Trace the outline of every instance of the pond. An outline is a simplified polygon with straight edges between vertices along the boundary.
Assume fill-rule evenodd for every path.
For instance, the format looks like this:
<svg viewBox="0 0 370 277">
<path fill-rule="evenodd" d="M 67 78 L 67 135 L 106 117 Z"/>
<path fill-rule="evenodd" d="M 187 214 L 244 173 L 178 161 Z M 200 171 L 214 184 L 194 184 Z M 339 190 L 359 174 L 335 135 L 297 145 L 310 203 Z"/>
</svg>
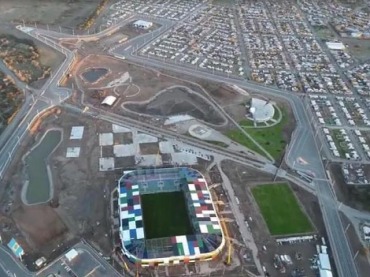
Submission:
<svg viewBox="0 0 370 277">
<path fill-rule="evenodd" d="M 46 133 L 39 144 L 32 149 L 25 159 L 29 181 L 25 197 L 28 204 L 33 204 L 47 202 L 50 198 L 50 192 L 51 190 L 49 176 L 47 167 L 48 157 L 54 150 L 61 140 L 62 136 L 62 132 L 59 130 L 51 130 Z"/>
<path fill-rule="evenodd" d="M 90 83 L 94 83 L 95 82 L 108 73 L 108 69 L 104 68 L 92 68 L 82 74 L 82 76 L 86 81 Z"/>
</svg>

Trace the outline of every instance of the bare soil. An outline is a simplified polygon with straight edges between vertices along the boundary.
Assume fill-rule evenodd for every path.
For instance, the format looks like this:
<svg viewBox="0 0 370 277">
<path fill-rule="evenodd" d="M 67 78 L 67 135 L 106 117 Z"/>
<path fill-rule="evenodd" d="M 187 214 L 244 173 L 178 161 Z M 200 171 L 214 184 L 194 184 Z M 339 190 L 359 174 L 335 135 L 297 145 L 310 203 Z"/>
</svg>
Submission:
<svg viewBox="0 0 370 277">
<path fill-rule="evenodd" d="M 154 155 L 159 153 L 159 144 L 157 143 L 141 143 L 140 146 L 140 153 L 143 155 L 147 155 L 154 154 Z"/>
<path fill-rule="evenodd" d="M 18 227 L 25 236 L 29 236 L 29 240 L 33 242 L 35 247 L 43 247 L 55 238 L 63 235 L 67 230 L 66 226 L 58 215 L 53 208 L 46 204 L 47 205 L 42 205 L 32 206 L 28 207 L 23 205 L 19 207 L 13 212 L 12 216 Z"/>
<path fill-rule="evenodd" d="M 339 164 L 331 164 L 330 167 L 331 177 L 334 178 L 334 186 L 337 198 L 340 201 L 347 205 L 359 210 L 363 210 L 370 211 L 370 186 L 360 186 L 348 185 L 346 184 Z"/>
<path fill-rule="evenodd" d="M 122 108 L 122 104 L 127 102 L 138 103 L 149 100 L 157 93 L 163 90 L 176 85 L 180 86 L 184 86 L 208 98 L 208 95 L 196 84 L 183 79 L 163 74 L 159 71 L 137 66 L 111 57 L 100 55 L 90 55 L 83 57 L 81 56 L 72 74 L 74 77 L 74 81 L 79 90 L 77 90 L 69 101 L 82 103 L 118 114 L 131 117 L 149 122 L 161 126 L 164 120 L 160 115 L 169 115 L 178 114 L 180 108 L 183 113 L 191 114 L 206 122 L 219 124 L 221 119 L 216 110 L 202 98 L 198 97 L 193 102 L 194 95 L 190 95 L 174 89 L 169 96 L 156 98 L 162 103 L 157 103 L 155 108 L 157 117 L 153 116 L 146 118 Z M 109 69 L 109 73 L 96 83 L 92 84 L 86 83 L 80 74 L 88 69 L 101 66 L 103 63 L 105 68 Z M 115 88 L 115 89 L 107 87 L 109 83 L 121 77 L 125 72 L 129 73 L 132 79 L 132 83 L 127 82 L 121 86 Z M 101 103 L 109 94 L 117 97 L 116 101 L 112 107 L 101 106 Z M 219 93 L 223 93 L 221 87 Z M 231 98 L 225 96 L 225 100 Z"/>
<path fill-rule="evenodd" d="M 70 114 L 63 110 L 58 114 L 53 114 L 43 120 L 35 132 L 24 141 L 16 154 L 4 180 L 4 184 L 0 193 L 0 225 L 2 229 L 2 236 L 4 240 L 14 237 L 19 241 L 29 256 L 39 257 L 41 252 L 47 258 L 55 256 L 66 249 L 60 247 L 62 243 L 66 245 L 71 241 L 82 237 L 97 244 L 103 253 L 108 254 L 112 251 L 110 210 L 109 205 L 110 193 L 116 185 L 116 180 L 123 171 L 111 172 L 98 172 L 98 162 L 100 155 L 100 150 L 97 133 L 102 132 L 112 131 L 112 127 L 109 123 L 98 121 L 76 114 Z M 27 206 L 23 205 L 20 199 L 20 192 L 25 178 L 21 173 L 23 169 L 20 159 L 34 143 L 36 135 L 41 135 L 51 127 L 64 129 L 62 142 L 50 158 L 50 165 L 52 173 L 54 186 L 54 196 L 51 202 L 43 205 Z M 85 126 L 83 140 L 70 140 L 69 138 L 72 126 Z M 80 158 L 66 158 L 67 147 L 81 147 Z"/>
<path fill-rule="evenodd" d="M 357 268 L 358 271 L 360 276 L 367 276 L 368 272 L 370 272 L 370 265 L 366 253 L 365 249 L 362 244 L 357 235 L 355 228 L 358 228 L 358 226 L 353 226 L 352 223 L 346 232 L 346 233 L 352 253 L 353 256 L 356 255 L 356 252 L 359 251 L 359 253 L 356 258 L 355 261 Z M 346 226 L 351 223 L 348 219 L 347 217 L 342 214 L 341 213 L 341 218 L 343 225 L 346 229 Z"/>
<path fill-rule="evenodd" d="M 203 99 L 195 94 L 191 94 L 185 89 L 181 87 L 174 87 L 176 88 L 168 89 L 149 101 L 151 102 L 142 104 L 132 103 L 128 103 L 123 106 L 128 109 L 138 113 L 157 116 L 169 116 L 183 114 L 191 115 L 193 117 L 215 125 L 221 125 L 224 121 L 217 110 Z"/>
</svg>

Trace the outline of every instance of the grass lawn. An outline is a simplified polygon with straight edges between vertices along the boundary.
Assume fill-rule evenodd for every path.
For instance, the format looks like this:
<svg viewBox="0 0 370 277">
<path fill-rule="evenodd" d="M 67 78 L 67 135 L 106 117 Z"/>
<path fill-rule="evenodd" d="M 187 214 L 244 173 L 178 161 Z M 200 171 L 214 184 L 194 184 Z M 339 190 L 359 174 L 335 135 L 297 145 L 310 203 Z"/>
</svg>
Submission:
<svg viewBox="0 0 370 277">
<path fill-rule="evenodd" d="M 282 113 L 282 117 L 281 121 L 277 124 L 271 127 L 263 128 L 245 128 L 249 135 L 255 139 L 274 159 L 278 159 L 282 155 L 287 142 L 285 140 L 283 136 L 283 130 L 289 120 L 285 109 L 280 109 Z M 259 148 L 239 130 L 230 130 L 226 135 L 231 139 L 235 141 L 260 154 L 265 155 Z"/>
<path fill-rule="evenodd" d="M 260 150 L 256 145 L 255 143 L 254 143 L 240 131 L 238 130 L 231 130 L 227 132 L 226 135 L 228 137 L 232 140 L 237 142 L 245 146 L 251 150 L 262 155 L 263 156 L 265 156 L 265 153 Z M 249 129 L 247 131 L 249 134 Z"/>
<path fill-rule="evenodd" d="M 330 132 L 334 142 L 336 146 L 338 151 L 341 158 L 346 158 L 345 154 L 351 151 L 348 148 L 346 143 L 345 142 L 344 137 L 340 132 L 339 130 L 331 130 Z"/>
<path fill-rule="evenodd" d="M 238 125 L 243 126 L 250 127 L 254 127 L 254 121 L 249 119 L 244 119 L 238 123 L 240 124 Z"/>
<path fill-rule="evenodd" d="M 184 196 L 182 192 L 171 192 L 169 193 L 165 193 L 147 194 L 141 195 L 141 203 L 143 211 L 144 228 L 146 240 L 147 239 L 159 238 L 180 235 L 189 235 L 194 233 L 188 215 Z"/>
<path fill-rule="evenodd" d="M 290 234 L 305 233 L 313 231 L 313 228 L 309 220 L 300 207 L 294 194 L 288 185 L 284 183 L 280 184 L 269 184 L 257 186 L 252 189 L 252 193 L 259 207 L 269 229 L 272 235 L 283 235 Z"/>
</svg>

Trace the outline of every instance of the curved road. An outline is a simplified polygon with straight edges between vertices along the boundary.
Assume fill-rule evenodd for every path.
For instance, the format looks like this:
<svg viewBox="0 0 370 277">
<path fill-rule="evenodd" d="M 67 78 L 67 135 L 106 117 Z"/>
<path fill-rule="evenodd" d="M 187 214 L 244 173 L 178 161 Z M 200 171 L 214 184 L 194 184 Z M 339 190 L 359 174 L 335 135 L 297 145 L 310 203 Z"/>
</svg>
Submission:
<svg viewBox="0 0 370 277">
<path fill-rule="evenodd" d="M 301 99 L 292 93 L 275 88 L 264 86 L 243 80 L 230 78 L 224 76 L 216 75 L 179 65 L 165 63 L 158 60 L 153 60 L 143 57 L 134 55 L 132 50 L 126 44 L 124 49 L 119 48 L 115 49 L 113 53 L 117 57 L 122 57 L 136 63 L 157 68 L 168 70 L 217 82 L 223 82 L 237 85 L 248 90 L 275 97 L 281 98 L 290 103 L 292 108 L 297 122 L 297 126 L 293 134 L 286 157 L 286 161 L 289 166 L 299 171 L 303 171 L 315 177 L 313 184 L 315 186 L 329 240 L 333 253 L 339 275 L 345 277 L 351 276 L 356 277 L 358 274 L 356 266 L 353 260 L 353 255 L 346 237 L 339 215 L 337 202 L 331 186 L 330 182 L 327 178 L 325 169 L 322 162 L 319 150 L 316 144 L 316 139 L 304 106 Z M 137 50 L 146 44 L 144 37 L 131 40 L 130 45 Z M 303 165 L 296 162 L 302 157 L 307 163 Z"/>
<path fill-rule="evenodd" d="M 313 184 L 316 189 L 328 235 L 339 275 L 345 277 L 354 277 L 358 276 L 356 268 L 352 258 L 352 254 L 341 223 L 338 212 L 337 202 L 325 172 L 308 116 L 300 98 L 292 93 L 239 79 L 228 78 L 220 75 L 214 75 L 204 71 L 200 71 L 181 65 L 163 63 L 157 60 L 152 60 L 132 54 L 133 50 L 140 48 L 168 29 L 162 27 L 154 37 L 152 33 L 135 38 L 124 44 L 124 50 L 121 46 L 113 50 L 112 54 L 117 57 L 124 57 L 132 62 L 179 73 L 206 79 L 217 82 L 223 82 L 237 85 L 248 90 L 254 91 L 262 94 L 281 98 L 290 103 L 297 121 L 297 127 L 293 134 L 286 157 L 286 161 L 291 168 L 311 174 L 313 173 L 315 177 Z M 74 58 L 74 53 L 69 51 L 57 44 L 51 39 L 39 36 L 39 32 L 32 28 L 17 27 L 23 31 L 47 44 L 66 55 L 66 59 L 61 66 L 48 81 L 41 90 L 36 92 L 36 98 L 27 112 L 23 112 L 24 117 L 16 130 L 10 135 L 0 154 L 0 179 L 20 141 L 26 132 L 29 125 L 39 112 L 59 103 L 69 95 L 69 90 L 58 87 L 60 80 L 71 65 Z M 308 164 L 301 164 L 297 161 L 301 156 Z M 48 31 L 41 31 L 44 35 Z M 267 170 L 263 166 L 261 170 Z"/>
</svg>

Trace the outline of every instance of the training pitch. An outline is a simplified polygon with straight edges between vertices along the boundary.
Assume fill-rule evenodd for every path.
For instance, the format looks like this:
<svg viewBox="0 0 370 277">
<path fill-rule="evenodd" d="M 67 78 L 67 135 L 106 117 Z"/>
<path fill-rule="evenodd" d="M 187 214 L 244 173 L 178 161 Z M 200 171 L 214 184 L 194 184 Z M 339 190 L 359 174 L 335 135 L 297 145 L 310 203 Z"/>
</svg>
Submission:
<svg viewBox="0 0 370 277">
<path fill-rule="evenodd" d="M 312 225 L 307 217 L 300 207 L 295 196 L 290 188 L 287 184 L 283 183 L 281 184 L 269 184 L 257 186 L 252 189 L 252 193 L 259 207 L 271 234 L 274 235 L 281 235 L 305 233 L 313 231 Z"/>
<path fill-rule="evenodd" d="M 179 191 L 180 192 L 171 192 L 141 195 L 141 202 L 143 213 L 145 236 L 148 239 L 168 237 L 182 235 L 192 235 L 193 232 L 187 211 L 185 200 L 183 192 Z"/>
</svg>

